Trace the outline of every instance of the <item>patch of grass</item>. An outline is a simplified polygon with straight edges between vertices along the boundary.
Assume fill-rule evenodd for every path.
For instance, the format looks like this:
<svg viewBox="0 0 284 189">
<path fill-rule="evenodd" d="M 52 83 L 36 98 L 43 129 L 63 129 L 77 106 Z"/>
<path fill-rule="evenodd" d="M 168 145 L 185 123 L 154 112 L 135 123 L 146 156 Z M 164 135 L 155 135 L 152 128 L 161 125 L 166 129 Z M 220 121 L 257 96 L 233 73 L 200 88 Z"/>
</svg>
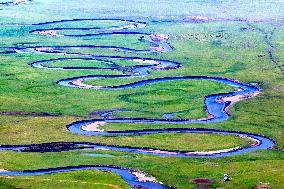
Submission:
<svg viewBox="0 0 284 189">
<path fill-rule="evenodd" d="M 169 134 L 135 135 L 125 136 L 91 137 L 75 135 L 67 131 L 67 130 L 64 126 L 71 122 L 76 120 L 76 118 L 68 117 L 47 118 L 41 117 L 32 117 L 24 116 L 26 117 L 8 116 L 0 116 L 1 121 L 0 128 L 1 134 L 4 140 L 2 140 L 2 144 L 20 144 L 43 143 L 57 141 L 91 141 L 95 143 L 100 143 L 113 145 L 147 147 L 159 148 L 171 150 L 198 151 L 205 151 L 218 150 L 226 148 L 233 148 L 239 146 L 244 147 L 249 145 L 252 141 L 248 139 L 242 139 L 236 136 L 221 135 L 215 134 L 193 134 L 189 133 Z M 48 133 L 48 139 L 41 133 Z M 13 126 L 13 130 L 9 130 L 11 126 Z"/>
<path fill-rule="evenodd" d="M 125 184 L 121 178 L 117 175 L 113 173 L 93 170 L 91 171 L 83 171 L 67 173 L 60 173 L 52 175 L 41 176 L 31 177 L 23 176 L 25 177 L 14 177 L 6 178 L 4 177 L 0 178 L 0 188 L 10 188 L 8 189 L 17 188 L 41 188 L 45 189 L 52 188 L 72 188 L 89 188 L 116 189 L 122 189 L 120 188 L 126 189 L 131 188 L 126 184 Z"/>
<path fill-rule="evenodd" d="M 209 151 L 216 150 L 233 148 L 237 146 L 244 147 L 250 145 L 252 141 L 245 139 L 245 140 L 235 136 L 231 136 L 211 134 L 182 134 L 155 134 L 138 136 L 136 135 L 124 137 L 119 136 L 115 137 L 108 137 L 104 143 L 116 145 L 126 146 L 145 147 L 165 149 L 173 150 L 190 151 Z"/>
<path fill-rule="evenodd" d="M 248 154 L 239 156 L 213 159 L 201 158 L 188 158 L 160 157 L 148 155 L 139 155 L 123 157 L 125 153 L 107 152 L 116 155 L 116 158 L 92 157 L 81 155 L 82 151 L 69 151 L 71 152 L 53 153 L 31 153 L 1 152 L 2 161 L 2 168 L 10 170 L 22 170 L 55 167 L 62 167 L 68 165 L 94 165 L 98 164 L 109 165 L 117 165 L 130 168 L 136 168 L 146 172 L 155 177 L 160 181 L 167 185 L 173 185 L 180 188 L 195 188 L 195 184 L 191 183 L 191 179 L 198 178 L 208 178 L 214 181 L 215 187 L 234 188 L 251 188 L 261 182 L 265 183 L 269 183 L 272 188 L 280 188 L 283 184 L 282 174 L 283 164 L 283 153 L 275 151 L 269 151 L 255 152 Z M 87 174 L 91 176 L 96 175 L 100 176 L 99 181 L 104 178 L 101 173 L 94 171 L 94 173 L 87 171 L 77 171 L 73 173 L 67 173 L 55 175 L 46 175 L 39 178 L 32 177 L 36 179 L 47 178 L 65 179 L 79 181 L 92 179 L 83 175 Z M 222 181 L 224 173 L 228 173 L 231 177 L 232 181 L 226 183 Z M 5 179 L 5 181 L 12 185 L 15 183 L 14 179 Z M 108 183 L 118 182 L 118 180 L 113 181 L 104 181 Z M 57 186 L 56 181 L 49 186 Z M 122 186 L 123 181 L 121 179 L 119 182 Z"/>
<path fill-rule="evenodd" d="M 76 60 L 72 60 L 54 61 L 47 64 L 50 67 L 74 67 L 72 68 L 81 67 L 89 67 L 106 68 L 110 68 L 111 66 L 111 62 L 104 61 L 98 60 L 86 60 L 74 59 Z"/>
<path fill-rule="evenodd" d="M 171 60 L 182 63 L 182 68 L 175 70 L 152 70 L 150 75 L 142 79 L 173 76 L 202 75 L 235 79 L 245 83 L 254 83 L 263 89 L 258 97 L 235 104 L 230 110 L 232 117 L 226 122 L 210 124 L 177 125 L 161 124 L 140 124 L 116 123 L 103 126 L 107 130 L 143 129 L 180 127 L 182 128 L 197 127 L 250 132 L 268 136 L 278 142 L 273 150 L 263 150 L 233 157 L 206 159 L 163 157 L 110 151 L 98 153 L 112 153 L 116 157 L 90 157 L 82 155 L 82 151 L 55 153 L 29 153 L 1 152 L 1 168 L 16 170 L 32 169 L 87 164 L 108 164 L 140 169 L 156 177 L 158 181 L 181 188 L 196 188 L 191 179 L 197 178 L 208 178 L 214 181 L 213 188 L 252 188 L 261 182 L 268 183 L 273 188 L 282 188 L 283 182 L 284 159 L 282 150 L 284 145 L 283 128 L 284 103 L 283 86 L 283 76 L 279 70 L 271 61 L 267 53 L 268 45 L 264 35 L 252 29 L 241 30 L 249 25 L 244 22 L 217 21 L 205 23 L 149 23 L 147 28 L 138 30 L 142 32 L 168 34 L 175 49 L 171 52 L 158 54 L 133 54 L 97 49 L 81 49 L 65 50 L 69 52 L 90 53 L 100 55 L 135 56 Z M 204 96 L 217 93 L 232 91 L 231 87 L 205 81 L 166 82 L 134 89 L 107 91 L 100 91 L 73 89 L 57 86 L 57 80 L 85 75 L 99 74 L 103 75 L 122 74 L 122 71 L 105 71 L 91 70 L 71 71 L 35 69 L 28 66 L 30 62 L 70 56 L 39 54 L 0 54 L 0 111 L 7 112 L 13 111 L 59 113 L 63 117 L 0 116 L 0 144 L 24 144 L 59 141 L 82 141 L 169 148 L 169 149 L 208 150 L 246 144 L 246 141 L 227 136 L 180 134 L 115 137 L 97 137 L 79 136 L 68 132 L 65 126 L 73 122 L 87 118 L 89 113 L 98 110 L 121 109 L 134 111 L 115 113 L 115 116 L 159 118 L 165 113 L 176 112 L 176 116 L 187 118 L 198 118 L 206 116 L 203 109 Z M 163 18 L 170 19 L 174 14 L 176 19 L 181 19 L 188 15 L 208 15 L 220 18 L 272 18 L 283 17 L 282 2 L 235 1 L 230 3 L 223 1 L 165 1 L 157 3 L 145 0 L 134 3 L 95 0 L 82 2 L 63 0 L 58 7 L 58 0 L 43 1 L 39 0 L 23 6 L 1 7 L 1 23 L 32 23 L 65 19 L 114 17 L 139 19 L 149 21 Z M 110 45 L 138 49 L 148 49 L 151 44 L 138 41 L 139 35 L 91 37 L 50 37 L 29 34 L 29 30 L 41 28 L 43 26 L 0 26 L 0 52 L 4 52 L 5 47 L 12 47 L 21 42 L 29 42 L 25 46 L 82 45 Z M 77 171 L 79 172 L 33 177 L 27 182 L 20 177 L 11 179 L 0 177 L 0 187 L 5 188 L 68 188 L 91 187 L 98 188 L 109 187 L 105 185 L 97 186 L 72 182 L 98 182 L 117 185 L 124 189 L 128 187 L 117 175 L 95 171 Z M 276 28 L 270 39 L 275 46 L 273 53 L 279 64 L 283 63 L 283 29 L 273 21 L 265 23 L 260 22 L 255 26 L 268 32 Z M 66 27 L 84 27 L 93 26 L 104 27 L 121 26 L 120 22 L 88 22 L 74 22 L 45 26 L 50 28 L 55 26 Z M 117 85 L 137 81 L 133 80 L 102 79 L 86 82 L 98 85 Z M 82 61 L 67 61 L 59 63 L 51 63 L 52 66 L 90 66 Z M 223 173 L 227 173 L 233 178 L 231 182 L 222 182 Z M 134 66 L 130 61 L 117 61 L 120 66 Z M 65 34 L 82 34 L 86 32 L 64 31 Z M 57 180 L 69 180 L 58 184 Z M 51 179 L 55 181 L 44 181 L 40 179 Z M 201 139 L 208 142 L 200 144 Z M 102 66 L 98 61 L 95 65 Z"/>
<path fill-rule="evenodd" d="M 187 99 L 179 99 L 179 102 L 169 104 L 167 110 L 160 106 L 145 106 L 140 110 L 156 112 L 155 116 L 159 116 L 158 112 L 178 111 L 188 109 L 187 107 L 191 107 L 192 112 L 188 117 L 201 117 L 205 115 L 203 108 L 203 100 L 204 96 L 214 93 L 231 91 L 232 88 L 221 84 L 205 81 L 177 81 L 153 84 L 148 86 L 132 89 L 111 91 L 107 90 L 96 91 L 92 90 L 81 90 L 62 87 L 55 83 L 60 79 L 79 75 L 98 74 L 114 74 L 117 72 L 103 71 L 93 71 L 85 70 L 77 71 L 55 70 L 49 70 L 30 68 L 24 60 L 25 59 L 16 58 L 15 62 L 11 60 L 2 59 L 2 74 L 0 78 L 2 85 L 1 95 L 0 99 L 1 103 L 0 111 L 46 112 L 49 113 L 57 113 L 69 115 L 86 115 L 92 111 L 105 109 L 107 104 L 108 109 L 121 108 L 130 109 L 140 109 L 141 104 L 127 103 L 118 98 L 119 95 L 133 94 L 139 91 L 160 90 L 167 90 L 172 96 L 179 96 L 170 91 L 174 89 L 186 89 L 186 94 Z M 94 80 L 93 84 L 101 85 L 124 84 L 142 79 L 139 78 L 129 79 L 117 79 L 104 79 Z M 111 97 L 114 101 L 108 101 Z M 208 86 L 206 89 L 202 87 Z M 93 99 L 100 99 L 99 101 Z"/>
</svg>

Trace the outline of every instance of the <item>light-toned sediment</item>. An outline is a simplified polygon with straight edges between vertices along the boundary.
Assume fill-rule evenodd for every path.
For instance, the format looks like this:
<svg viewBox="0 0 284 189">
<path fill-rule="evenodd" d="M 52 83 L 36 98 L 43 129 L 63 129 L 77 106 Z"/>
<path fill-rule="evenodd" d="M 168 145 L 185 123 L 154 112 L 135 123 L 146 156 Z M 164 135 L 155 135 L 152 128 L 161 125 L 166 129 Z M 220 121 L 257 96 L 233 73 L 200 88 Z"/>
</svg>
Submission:
<svg viewBox="0 0 284 189">
<path fill-rule="evenodd" d="M 201 118 L 196 120 L 202 121 L 211 120 L 209 119 L 214 119 L 215 117 L 213 115 L 209 114 L 208 115 L 206 118 Z"/>
<path fill-rule="evenodd" d="M 145 64 L 143 63 L 150 64 L 159 64 L 159 62 L 155 60 L 151 60 L 139 59 L 133 59 L 129 61 L 140 63 L 142 63 Z"/>
<path fill-rule="evenodd" d="M 166 151 L 162 150 L 154 150 L 150 149 L 148 150 L 138 150 L 141 152 L 148 152 L 158 154 L 164 154 L 173 155 L 177 155 L 177 153 L 175 152 Z"/>
<path fill-rule="evenodd" d="M 239 137 L 251 140 L 253 141 L 253 144 L 249 145 L 252 146 L 259 146 L 261 143 L 262 142 L 257 139 L 244 135 L 238 135 Z"/>
<path fill-rule="evenodd" d="M 45 30 L 47 31 L 43 31 L 33 32 L 36 34 L 42 35 L 46 35 L 60 37 L 64 36 L 65 35 L 60 35 L 56 32 L 59 32 L 55 30 Z"/>
<path fill-rule="evenodd" d="M 211 155 L 223 153 L 226 153 L 234 151 L 239 150 L 242 148 L 238 146 L 237 147 L 225 149 L 220 150 L 208 151 L 200 151 L 188 152 L 184 154 L 186 155 Z"/>
<path fill-rule="evenodd" d="M 188 22 L 192 21 L 199 22 L 206 22 L 214 19 L 204 16 L 188 16 L 184 19 L 185 23 L 187 20 Z"/>
<path fill-rule="evenodd" d="M 29 2 L 28 0 L 13 0 L 13 3 L 14 5 L 25 4 Z"/>
<path fill-rule="evenodd" d="M 156 41 L 165 41 L 169 39 L 169 35 L 163 34 L 150 34 L 149 36 L 151 40 Z"/>
<path fill-rule="evenodd" d="M 256 92 L 248 94 L 240 95 L 229 96 L 220 98 L 221 99 L 217 99 L 217 102 L 222 103 L 226 102 L 230 102 L 230 105 L 227 107 L 226 107 L 225 111 L 228 111 L 230 106 L 231 106 L 236 103 L 242 100 L 254 97 L 259 95 L 260 93 L 260 91 L 256 91 Z"/>
<path fill-rule="evenodd" d="M 38 47 L 33 49 L 36 51 L 41 52 L 51 51 L 54 51 L 54 48 L 50 47 Z"/>
<path fill-rule="evenodd" d="M 151 47 L 150 49 L 151 51 L 160 52 L 166 52 L 166 51 L 163 47 L 159 46 L 160 47 Z"/>
<path fill-rule="evenodd" d="M 82 130 L 86 131 L 97 132 L 101 132 L 105 131 L 103 129 L 99 129 L 99 127 L 106 125 L 106 122 L 100 121 L 102 122 L 97 121 L 83 126 L 82 125 Z"/>
<path fill-rule="evenodd" d="M 152 182 L 157 183 L 157 180 L 152 176 L 146 175 L 144 172 L 136 170 L 131 172 L 133 173 L 132 174 L 136 176 L 138 180 L 138 181 L 143 182 Z"/>
<path fill-rule="evenodd" d="M 236 103 L 244 99 L 254 97 L 258 95 L 259 93 L 260 92 L 255 92 L 257 93 L 253 93 L 244 95 L 236 95 L 232 96 L 224 97 L 220 99 L 221 101 L 219 102 L 227 102 Z"/>
<path fill-rule="evenodd" d="M 0 172 L 10 172 L 8 170 L 4 169 L 0 169 Z"/>
<path fill-rule="evenodd" d="M 83 82 L 84 80 L 77 79 L 79 80 L 75 80 L 71 82 L 69 82 L 73 85 L 87 89 L 92 89 L 90 88 L 95 89 L 99 89 L 104 87 L 102 86 L 97 86 L 85 84 Z"/>
<path fill-rule="evenodd" d="M 94 148 L 94 150 L 101 151 L 110 151 L 110 149 L 104 148 Z"/>
</svg>

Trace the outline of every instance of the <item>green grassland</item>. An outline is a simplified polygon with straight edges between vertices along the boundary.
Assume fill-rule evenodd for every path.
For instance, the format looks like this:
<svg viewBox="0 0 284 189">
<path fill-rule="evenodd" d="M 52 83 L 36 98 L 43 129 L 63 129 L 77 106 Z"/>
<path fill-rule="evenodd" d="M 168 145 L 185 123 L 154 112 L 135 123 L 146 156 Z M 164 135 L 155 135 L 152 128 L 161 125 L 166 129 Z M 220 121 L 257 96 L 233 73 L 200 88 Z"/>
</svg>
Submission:
<svg viewBox="0 0 284 189">
<path fill-rule="evenodd" d="M 244 147 L 252 143 L 252 141 L 248 139 L 244 139 L 234 136 L 227 136 L 215 134 L 152 134 L 143 136 L 135 135 L 131 135 L 126 137 L 121 136 L 93 137 L 85 137 L 72 134 L 64 127 L 68 122 L 77 120 L 81 118 L 63 117 L 53 118 L 31 117 L 15 117 L 11 118 L 8 116 L 1 116 L 1 130 L 2 144 L 17 144 L 20 142 L 23 144 L 29 144 L 31 140 L 35 143 L 43 143 L 55 141 L 91 141 L 95 143 L 109 144 L 113 145 L 115 144 L 123 146 L 136 146 L 158 148 L 173 150 L 196 151 L 202 151 L 218 150 L 228 148 L 233 148 L 239 146 Z M 41 134 L 42 133 L 48 133 L 48 137 Z M 13 130 L 9 129 L 13 124 Z M 19 135 L 16 133 L 24 133 Z M 176 143 L 172 143 L 172 141 L 176 141 Z"/>
<path fill-rule="evenodd" d="M 250 25 L 242 22 L 219 21 L 204 23 L 149 23 L 147 27 L 136 31 L 168 34 L 175 51 L 158 54 L 127 54 L 120 52 L 111 52 L 105 49 L 80 49 L 80 53 L 91 53 L 101 55 L 136 56 L 176 61 L 182 64 L 181 69 L 164 71 L 154 70 L 143 79 L 171 76 L 202 75 L 231 78 L 246 83 L 253 83 L 262 89 L 261 94 L 254 98 L 237 103 L 230 110 L 232 117 L 227 121 L 219 123 L 182 125 L 112 123 L 102 127 L 106 130 L 147 129 L 180 127 L 209 128 L 250 132 L 265 135 L 277 141 L 274 149 L 258 151 L 232 157 L 208 159 L 164 157 L 109 151 L 100 151 L 96 153 L 111 154 L 115 157 L 91 157 L 81 154 L 88 151 L 73 151 L 58 153 L 22 153 L 1 151 L 0 169 L 22 170 L 75 165 L 107 164 L 139 169 L 152 175 L 165 184 L 183 188 L 196 188 L 191 180 L 195 178 L 208 178 L 214 181 L 213 188 L 251 188 L 264 182 L 272 188 L 281 189 L 284 185 L 283 173 L 284 157 L 283 153 L 284 143 L 283 131 L 284 99 L 284 85 L 283 76 L 278 67 L 271 62 L 267 52 L 268 46 L 264 34 L 256 30 L 241 30 Z M 59 114 L 54 117 L 7 115 L 0 115 L 0 144 L 25 144 L 66 141 L 80 141 L 127 146 L 136 146 L 153 147 L 174 150 L 215 150 L 249 145 L 251 141 L 232 136 L 208 134 L 157 134 L 141 136 L 92 137 L 75 135 L 67 131 L 65 126 L 75 121 L 96 117 L 89 113 L 114 109 L 130 110 L 125 112 L 117 112 L 113 116 L 124 117 L 160 118 L 165 112 L 177 112 L 176 116 L 183 118 L 199 118 L 206 117 L 203 100 L 206 95 L 233 91 L 234 89 L 225 85 L 208 81 L 174 81 L 149 85 L 135 89 L 115 90 L 85 90 L 68 88 L 57 85 L 56 80 L 85 75 L 111 75 L 124 74 L 120 71 L 84 70 L 52 70 L 31 68 L 28 64 L 35 61 L 67 57 L 72 58 L 72 56 L 65 56 L 41 54 L 0 54 L 0 112 L 29 112 Z M 165 18 L 181 18 L 188 15 L 198 15 L 207 7 L 207 15 L 214 16 L 221 7 L 233 7 L 237 4 L 237 8 L 230 11 L 230 16 L 248 18 L 264 16 L 270 18 L 283 16 L 282 3 L 277 6 L 264 1 L 262 5 L 256 1 L 245 3 L 241 1 L 220 2 L 194 1 L 166 1 L 160 4 L 143 1 L 125 6 L 121 2 L 101 1 L 81 3 L 73 0 L 64 5 L 65 0 L 60 2 L 60 7 L 57 0 L 41 1 L 19 7 L 5 7 L 0 10 L 0 23 L 33 23 L 56 20 L 78 18 L 96 18 L 115 17 L 146 20 Z M 4 47 L 11 47 L 18 43 L 33 43 L 26 46 L 40 45 L 45 46 L 68 45 L 110 45 L 138 49 L 149 49 L 150 43 L 138 41 L 140 35 L 92 37 L 54 37 L 29 34 L 31 29 L 58 27 L 103 27 L 122 26 L 124 23 L 109 21 L 85 21 L 78 23 L 64 23 L 45 26 L 30 26 L 24 27 L 0 26 L 0 52 L 4 51 Z M 27 177 L 0 178 L 0 188 L 129 188 L 120 177 L 112 173 L 97 171 L 78 171 L 70 173 L 63 173 L 51 175 Z M 274 45 L 273 54 L 278 63 L 283 65 L 284 29 L 274 23 L 259 23 L 254 25 L 269 32 L 276 28 L 270 39 Z M 73 61 L 53 62 L 47 65 L 54 67 L 61 66 L 82 67 L 86 66 L 105 67 L 110 66 L 97 61 Z M 118 85 L 141 80 L 140 77 L 130 79 L 99 79 L 86 81 L 87 84 L 102 85 Z M 129 61 L 115 61 L 120 65 L 129 66 L 140 65 Z M 222 182 L 223 173 L 228 173 L 232 178 L 231 182 Z M 77 31 L 68 31 L 63 34 L 82 33 Z M 219 17 L 229 16 L 226 12 L 221 12 Z M 254 5 L 257 11 L 250 11 Z M 146 15 L 152 15 L 149 19 Z"/>
<path fill-rule="evenodd" d="M 245 155 L 228 158 L 214 159 L 209 159 L 171 158 L 128 154 L 131 156 L 124 157 L 125 154 L 116 152 L 106 152 L 116 156 L 112 158 L 98 157 L 89 157 L 81 154 L 81 151 L 71 151 L 73 152 L 53 153 L 44 153 L 46 154 L 35 153 L 31 154 L 27 153 L 3 152 L 1 154 L 6 165 L 5 168 L 10 169 L 32 169 L 52 167 L 71 165 L 113 164 L 131 168 L 135 167 L 148 173 L 155 176 L 159 180 L 166 184 L 173 185 L 182 188 L 196 188 L 190 179 L 202 177 L 211 178 L 214 182 L 214 188 L 220 187 L 229 188 L 250 188 L 261 183 L 269 183 L 268 185 L 273 188 L 281 188 L 283 185 L 282 177 L 283 161 L 283 153 L 275 151 L 265 152 L 256 152 Z M 124 187 L 120 188 L 126 188 L 122 181 L 118 179 L 115 175 L 107 173 L 107 177 L 113 181 L 107 182 L 101 172 L 93 171 L 80 171 L 72 173 L 66 173 L 54 175 L 48 175 L 37 177 L 31 177 L 34 179 L 28 182 L 22 178 L 2 179 L 4 186 L 18 187 L 19 183 L 26 188 L 28 184 L 34 188 L 39 188 L 47 182 L 41 179 L 52 179 L 56 181 L 48 182 L 50 187 L 57 187 L 59 180 L 78 181 L 89 182 L 91 178 L 93 183 L 100 182 L 110 184 L 114 183 Z M 232 177 L 232 181 L 225 183 L 221 181 L 220 176 L 225 172 L 229 173 Z M 64 185 L 67 188 L 76 188 L 76 186 Z M 80 184 L 80 187 L 85 187 L 85 184 Z M 99 189 L 102 186 L 92 186 Z"/>
<path fill-rule="evenodd" d="M 131 2 L 120 0 L 115 1 L 93 0 L 87 0 L 82 3 L 81 1 L 73 0 L 63 0 L 59 2 L 56 0 L 43 1 L 45 0 L 39 0 L 30 5 L 23 6 L 19 9 L 18 7 L 3 7 L 1 11 L 1 20 L 8 22 L 46 22 L 47 16 L 52 20 L 58 20 L 76 18 L 79 16 L 84 18 L 105 17 L 111 18 L 116 17 L 129 18 L 129 17 L 138 19 L 166 19 L 177 18 L 181 16 L 196 15 L 202 15 L 225 18 L 229 16 L 235 18 L 249 18 L 260 19 L 279 18 L 283 17 L 283 2 L 275 0 L 269 1 L 262 1 L 260 4 L 258 0 L 247 1 L 243 0 L 230 0 L 226 1 L 216 0 L 182 0 L 174 1 L 166 0 L 162 1 L 154 0 L 147 0 Z"/>
</svg>

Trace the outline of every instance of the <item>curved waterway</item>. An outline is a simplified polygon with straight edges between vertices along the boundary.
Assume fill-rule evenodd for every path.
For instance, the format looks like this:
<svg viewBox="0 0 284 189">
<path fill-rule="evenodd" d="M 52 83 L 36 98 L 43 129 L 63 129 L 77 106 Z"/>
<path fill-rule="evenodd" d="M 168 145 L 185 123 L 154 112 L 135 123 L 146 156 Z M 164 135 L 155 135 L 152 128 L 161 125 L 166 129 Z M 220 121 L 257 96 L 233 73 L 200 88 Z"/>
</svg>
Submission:
<svg viewBox="0 0 284 189">
<path fill-rule="evenodd" d="M 208 115 L 207 117 L 198 119 L 179 119 L 174 117 L 172 112 L 167 113 L 161 119 L 137 118 L 114 118 L 107 116 L 101 115 L 101 119 L 84 120 L 68 124 L 67 128 L 70 132 L 81 135 L 98 136 L 145 135 L 161 133 L 200 133 L 224 135 L 231 135 L 249 139 L 254 142 L 248 147 L 238 147 L 207 152 L 170 150 L 154 148 L 123 146 L 99 144 L 84 142 L 57 142 L 40 144 L 22 145 L 4 145 L 0 146 L 0 150 L 11 150 L 21 152 L 59 152 L 68 150 L 97 149 L 112 150 L 133 153 L 147 154 L 159 156 L 188 157 L 204 158 L 205 157 L 215 158 L 247 153 L 254 150 L 265 149 L 271 149 L 274 145 L 274 141 L 264 136 L 252 133 L 201 128 L 175 128 L 155 129 L 112 131 L 108 131 L 102 130 L 100 126 L 112 123 L 130 123 L 153 124 L 188 124 L 197 123 L 202 124 L 225 121 L 230 117 L 228 110 L 235 103 L 242 100 L 259 95 L 260 89 L 254 86 L 226 78 L 203 76 L 180 76 L 149 79 L 142 79 L 154 70 L 166 70 L 177 69 L 183 66 L 179 63 L 173 61 L 150 58 L 145 58 L 130 56 L 107 56 L 76 52 L 77 50 L 92 49 L 104 49 L 115 52 L 119 51 L 131 54 L 135 53 L 140 54 L 144 53 L 151 54 L 168 52 L 173 50 L 167 35 L 138 32 L 136 30 L 146 27 L 146 23 L 120 19 L 75 19 L 33 24 L 33 26 L 46 27 L 30 31 L 30 34 L 58 37 L 67 37 L 71 38 L 78 37 L 101 36 L 128 35 L 137 36 L 139 41 L 150 45 L 149 49 L 145 50 L 138 50 L 124 47 L 114 46 L 97 46 L 93 45 L 63 46 L 30 46 L 33 44 L 18 44 L 14 47 L 8 48 L 7 53 L 31 53 L 57 55 L 68 55 L 68 58 L 58 58 L 33 62 L 29 65 L 35 68 L 57 70 L 108 70 L 121 71 L 122 75 L 90 75 L 64 79 L 57 82 L 60 86 L 92 90 L 120 90 L 132 88 L 136 88 L 157 83 L 166 82 L 192 80 L 211 81 L 220 83 L 236 88 L 232 92 L 220 94 L 213 94 L 205 97 L 204 102 L 205 109 Z M 37 170 L 17 171 L 0 171 L 0 175 L 15 176 L 22 176 L 39 175 L 80 170 L 90 170 L 94 169 L 99 170 L 110 171 L 120 175 L 131 187 L 135 188 L 139 187 L 152 188 L 169 188 L 158 182 L 153 177 L 148 176 L 141 172 L 130 169 L 107 165 L 101 165 L 87 166 L 83 165 L 76 167 L 63 167 Z M 107 28 L 103 27 L 85 27 L 80 28 L 72 27 L 64 27 L 52 26 L 57 24 L 79 22 L 85 21 L 115 21 L 123 23 L 125 26 L 115 26 Z M 120 85 L 102 86 L 86 84 L 87 80 L 103 79 L 101 78 L 114 78 L 123 80 L 129 78 L 141 78 L 141 80 L 134 82 Z M 67 61 L 75 61 L 100 62 L 103 66 L 90 66 L 86 67 L 82 66 L 53 66 L 51 65 Z M 132 66 L 121 66 L 116 61 L 127 61 L 132 63 Z M 71 31 L 76 34 L 64 34 L 67 31 Z M 80 30 L 80 35 L 75 32 Z"/>
<path fill-rule="evenodd" d="M 25 4 L 30 2 L 33 0 L 15 0 L 11 1 L 8 1 L 0 2 L 0 5 L 11 6 Z"/>
<path fill-rule="evenodd" d="M 138 170 L 130 169 L 126 169 L 121 167 L 115 166 L 105 165 L 81 165 L 79 166 L 73 166 L 63 167 L 44 169 L 35 170 L 17 171 L 4 171 L 0 172 L 0 176 L 36 176 L 48 174 L 62 173 L 67 172 L 83 170 L 94 170 L 109 171 L 117 174 L 121 176 L 123 180 L 127 182 L 132 188 L 142 188 L 161 189 L 172 188 L 170 187 L 164 186 L 163 184 L 156 181 L 154 177 L 148 176 L 144 173 Z"/>
</svg>

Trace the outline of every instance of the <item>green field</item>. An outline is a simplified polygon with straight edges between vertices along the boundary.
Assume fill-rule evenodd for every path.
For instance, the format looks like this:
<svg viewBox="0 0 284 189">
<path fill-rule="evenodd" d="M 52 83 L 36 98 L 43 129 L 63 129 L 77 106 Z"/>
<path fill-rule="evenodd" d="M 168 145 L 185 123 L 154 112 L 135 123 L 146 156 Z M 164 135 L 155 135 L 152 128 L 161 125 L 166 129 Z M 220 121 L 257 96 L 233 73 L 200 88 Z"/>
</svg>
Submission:
<svg viewBox="0 0 284 189">
<path fill-rule="evenodd" d="M 251 140 L 230 135 L 179 133 L 118 136 L 99 136 L 95 137 L 73 134 L 66 129 L 66 125 L 85 119 L 100 118 L 100 113 L 114 110 L 113 117 L 158 119 L 167 113 L 174 113 L 174 117 L 186 119 L 200 119 L 208 116 L 204 109 L 204 99 L 207 95 L 230 92 L 235 89 L 227 85 L 211 81 L 195 80 L 161 82 L 137 88 L 112 90 L 88 90 L 64 87 L 57 84 L 57 80 L 88 75 L 121 75 L 128 72 L 127 68 L 145 64 L 122 60 L 111 62 L 76 60 L 54 61 L 46 65 L 50 67 L 87 67 L 110 68 L 115 64 L 126 69 L 110 70 L 58 70 L 33 68 L 29 64 L 36 61 L 63 58 L 75 58 L 71 55 L 30 53 L 1 53 L 10 50 L 10 47 L 23 47 L 20 43 L 26 43 L 24 47 L 43 46 L 72 46 L 81 45 L 114 46 L 142 50 L 151 49 L 151 43 L 139 40 L 140 35 L 87 36 L 83 37 L 58 37 L 32 34 L 28 32 L 35 29 L 96 27 L 105 28 L 125 26 L 123 22 L 113 21 L 87 21 L 59 23 L 41 26 L 32 24 L 66 19 L 91 18 L 116 18 L 145 21 L 148 27 L 130 30 L 137 32 L 167 34 L 174 49 L 170 52 L 162 53 L 130 53 L 100 49 L 68 49 L 63 52 L 111 56 L 151 58 L 178 62 L 183 66 L 179 69 L 161 70 L 150 70 L 150 74 L 142 78 L 137 77 L 124 79 L 110 78 L 87 80 L 85 84 L 104 86 L 115 86 L 148 79 L 179 76 L 202 76 L 223 77 L 254 85 L 261 88 L 261 93 L 256 97 L 236 103 L 229 110 L 231 117 L 226 121 L 204 124 L 154 124 L 132 123 L 109 123 L 99 128 L 109 131 L 173 128 L 202 128 L 249 132 L 266 136 L 277 142 L 272 149 L 255 151 L 239 155 L 219 158 L 192 158 L 170 157 L 112 151 L 77 150 L 60 152 L 36 153 L 0 151 L 0 170 L 27 170 L 80 165 L 115 165 L 144 171 L 166 185 L 183 189 L 199 187 L 191 181 L 196 178 L 209 178 L 213 183 L 210 188 L 251 188 L 263 186 L 279 189 L 284 188 L 284 124 L 283 120 L 284 110 L 284 82 L 281 70 L 284 66 L 284 30 L 282 22 L 284 2 L 234 1 L 205 0 L 155 1 L 145 0 L 129 3 L 120 0 L 116 1 L 34 0 L 27 4 L 11 6 L 0 5 L 0 145 L 35 144 L 53 142 L 91 142 L 109 145 L 157 148 L 168 150 L 197 151 L 209 151 L 233 148 L 238 146 L 246 147 L 252 144 Z M 131 188 L 114 172 L 95 171 L 79 171 L 40 176 L 8 177 L 0 176 L 0 188 Z M 196 15 L 206 16 L 212 18 L 223 18 L 216 21 L 198 23 L 180 22 L 184 17 Z M 57 32 L 64 35 L 73 34 L 79 35 L 87 32 L 78 30 L 69 30 Z M 87 153 L 110 154 L 110 157 L 95 157 L 83 155 Z M 223 173 L 228 173 L 233 179 L 229 182 L 223 182 Z M 151 22 L 154 20 L 176 20 L 176 22 Z M 98 31 L 87 31 L 92 35 Z M 25 26 L 18 26 L 14 24 L 28 24 Z M 54 116 L 44 116 L 49 113 Z"/>
</svg>

